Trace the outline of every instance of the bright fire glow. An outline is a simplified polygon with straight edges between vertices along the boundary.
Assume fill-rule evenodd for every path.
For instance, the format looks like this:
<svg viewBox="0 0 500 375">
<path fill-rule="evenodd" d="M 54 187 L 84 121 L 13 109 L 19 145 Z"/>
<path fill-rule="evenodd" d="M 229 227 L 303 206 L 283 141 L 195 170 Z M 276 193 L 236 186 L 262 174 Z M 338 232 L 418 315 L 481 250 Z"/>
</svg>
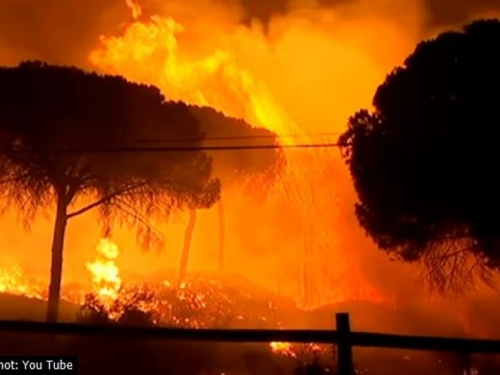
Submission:
<svg viewBox="0 0 500 375">
<path fill-rule="evenodd" d="M 300 344 L 285 342 L 271 342 L 270 347 L 272 352 L 278 355 L 300 359 L 305 361 L 309 356 L 309 360 L 313 360 L 315 356 L 327 355 L 325 356 L 332 355 L 328 351 L 327 346 L 323 345 L 323 346 L 313 343 Z"/>
<path fill-rule="evenodd" d="M 45 285 L 37 280 L 32 280 L 17 266 L 12 266 L 8 267 L 0 267 L 0 293 L 8 293 L 14 295 L 24 296 L 30 298 L 36 298 L 40 299 L 45 298 L 46 294 L 46 285 Z"/>
<path fill-rule="evenodd" d="M 116 244 L 109 239 L 103 237 L 96 248 L 97 253 L 96 258 L 93 262 L 86 263 L 87 269 L 91 274 L 95 293 L 102 302 L 111 302 L 117 299 L 119 291 L 123 282 L 119 276 L 119 270 L 114 260 L 119 256 L 119 250 Z"/>
<path fill-rule="evenodd" d="M 105 71 L 120 74 L 132 80 L 154 84 L 164 91 L 169 99 L 180 100 L 192 104 L 205 106 L 209 105 L 231 116 L 242 117 L 253 124 L 265 127 L 279 134 L 295 134 L 302 131 L 286 114 L 272 98 L 263 83 L 258 80 L 248 71 L 239 65 L 235 56 L 229 51 L 218 49 L 208 55 L 191 59 L 184 58 L 180 55 L 178 38 L 185 30 L 185 26 L 170 17 L 162 18 L 156 15 L 147 24 L 137 21 L 131 24 L 122 37 L 101 37 L 103 48 L 93 52 L 90 57 L 92 63 Z M 145 60 L 152 64 L 143 70 L 139 68 Z M 281 143 L 294 143 L 283 138 Z"/>
<path fill-rule="evenodd" d="M 275 353 L 288 356 L 295 357 L 296 353 L 292 350 L 292 345 L 291 343 L 283 342 L 271 342 L 270 344 L 271 350 Z"/>
<path fill-rule="evenodd" d="M 131 0 L 126 0 L 126 4 L 129 9 L 131 10 L 133 18 L 135 19 L 139 18 L 142 14 L 142 10 L 141 8 L 135 1 Z"/>
<path fill-rule="evenodd" d="M 319 140 L 308 135 L 273 97 L 264 80 L 260 79 L 244 66 L 235 49 L 219 47 L 203 51 L 185 52 L 182 42 L 190 27 L 169 16 L 154 16 L 144 22 L 137 20 L 138 6 L 135 2 L 132 8 L 134 20 L 120 36 L 101 36 L 101 46 L 91 53 L 90 60 L 94 66 L 107 73 L 122 75 L 133 81 L 152 84 L 160 88 L 168 99 L 181 100 L 190 104 L 212 107 L 230 116 L 242 118 L 254 125 L 264 127 L 279 134 L 281 144 L 314 143 L 332 142 L 332 138 Z M 281 246 L 284 253 L 274 256 L 283 257 L 296 264 L 284 266 L 293 274 L 293 279 L 284 281 L 282 293 L 295 299 L 300 306 L 307 308 L 348 299 L 357 298 L 384 301 L 388 298 L 362 280 L 358 271 L 349 266 L 340 252 L 339 238 L 332 230 L 338 217 L 331 173 L 328 166 L 339 159 L 335 149 L 315 149 L 311 151 L 286 150 L 287 170 L 282 180 L 278 182 L 273 196 L 264 202 L 269 211 L 277 211 L 279 206 L 291 211 L 281 213 L 297 219 L 301 228 L 302 238 L 297 238 L 292 245 Z M 269 227 L 284 231 L 291 229 L 278 227 L 283 225 L 281 221 L 270 223 Z M 261 240 L 266 246 L 270 246 L 269 234 L 263 233 Z M 261 220 L 257 214 L 247 210 L 249 220 Z M 332 261 L 324 262 L 325 257 L 333 257 Z M 291 272 L 292 266 L 302 271 Z M 281 243 L 280 239 L 275 238 L 270 241 Z M 224 199 L 232 199 L 227 193 Z M 186 44 L 188 51 L 192 45 Z"/>
</svg>

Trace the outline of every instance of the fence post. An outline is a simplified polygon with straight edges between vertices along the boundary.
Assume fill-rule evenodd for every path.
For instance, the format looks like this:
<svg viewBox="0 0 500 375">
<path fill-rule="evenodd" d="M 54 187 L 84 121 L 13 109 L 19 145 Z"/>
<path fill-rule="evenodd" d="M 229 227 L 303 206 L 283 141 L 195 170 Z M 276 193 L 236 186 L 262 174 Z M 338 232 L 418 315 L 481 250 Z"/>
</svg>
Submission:
<svg viewBox="0 0 500 375">
<path fill-rule="evenodd" d="M 336 313 L 336 329 L 339 335 L 339 340 L 337 346 L 337 369 L 338 375 L 354 375 L 353 362 L 352 347 L 350 341 L 350 330 L 349 313 Z"/>
<path fill-rule="evenodd" d="M 471 361 L 470 354 L 471 353 L 464 352 L 459 353 L 459 354 L 461 362 L 461 365 L 463 372 L 464 375 L 472 375 Z"/>
</svg>

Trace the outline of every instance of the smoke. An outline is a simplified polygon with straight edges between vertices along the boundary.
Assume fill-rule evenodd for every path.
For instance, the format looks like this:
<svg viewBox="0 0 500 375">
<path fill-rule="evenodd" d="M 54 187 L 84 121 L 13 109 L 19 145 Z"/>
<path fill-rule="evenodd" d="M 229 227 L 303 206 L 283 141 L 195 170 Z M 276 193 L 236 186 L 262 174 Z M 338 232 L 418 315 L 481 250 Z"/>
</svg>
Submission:
<svg viewBox="0 0 500 375">
<path fill-rule="evenodd" d="M 384 2 L 361 1 L 346 3 L 329 8 L 325 7 L 305 6 L 303 2 L 290 3 L 286 14 L 279 14 L 271 18 L 265 28 L 260 21 L 255 21 L 249 27 L 236 24 L 223 24 L 220 34 L 215 30 L 210 34 L 218 36 L 212 41 L 221 47 L 221 42 L 237 56 L 239 64 L 264 82 L 272 97 L 306 134 L 328 133 L 337 135 L 343 131 L 348 117 L 359 108 L 370 106 L 373 93 L 388 72 L 408 55 L 425 33 L 421 26 L 426 21 L 426 12 L 418 2 Z M 362 278 L 386 292 L 407 295 L 415 281 L 402 266 L 390 262 L 363 234 L 353 214 L 355 195 L 348 173 L 337 160 L 332 177 L 322 183 L 330 185 L 332 193 L 339 195 L 339 215 L 332 224 L 331 236 L 338 238 L 337 248 L 331 250 L 331 262 L 345 263 L 337 277 L 341 280 L 357 277 L 358 271 Z M 202 37 L 202 46 L 211 45 L 212 40 Z M 192 45 L 180 39 L 179 45 Z M 282 223 L 274 222 L 273 226 L 277 229 Z M 205 29 L 197 20 L 198 28 Z M 278 242 L 274 247 L 284 246 Z M 319 139 L 312 136 L 312 142 Z M 326 217 L 317 220 L 330 220 Z M 334 135 L 329 140 L 335 141 Z"/>
<path fill-rule="evenodd" d="M 401 63 L 419 41 L 443 29 L 467 22 L 477 15 L 494 15 L 498 6 L 495 1 L 484 2 L 442 1 L 379 1 L 369 0 L 315 1 L 190 1 L 145 1 L 138 22 L 149 23 L 152 16 L 171 17 L 184 26 L 184 32 L 178 35 L 177 48 L 183 61 L 213 61 L 205 57 L 218 56 L 215 51 L 229 51 L 233 63 L 265 86 L 265 93 L 301 131 L 294 131 L 297 142 L 325 140 L 313 134 L 329 133 L 331 142 L 344 130 L 348 117 L 358 109 L 371 106 L 372 94 L 388 72 Z M 0 63 L 10 65 L 25 59 L 38 59 L 125 75 L 129 79 L 161 84 L 162 75 L 152 69 L 158 66 L 145 60 L 108 60 L 88 59 L 97 52 L 107 52 L 99 36 L 120 38 L 134 21 L 124 1 L 71 1 L 7 0 L 0 3 Z M 331 236 L 336 250 L 322 262 L 339 263 L 338 279 L 360 278 L 386 293 L 406 297 L 405 304 L 412 303 L 423 288 L 414 282 L 415 269 L 392 262 L 372 244 L 359 227 L 352 210 L 356 197 L 347 169 L 335 157 L 331 178 L 322 181 L 338 198 L 338 214 L 333 215 Z M 227 231 L 228 263 L 234 270 L 248 273 L 248 264 L 256 264 L 252 269 L 254 278 L 275 288 L 278 282 L 274 271 L 277 265 L 293 255 L 286 240 L 299 218 L 273 217 L 273 212 L 249 203 L 237 195 L 229 200 Z M 52 222 L 40 219 L 28 236 L 10 215 L 0 220 L 4 229 L 0 239 L 4 252 L 21 261 L 29 270 L 46 275 L 49 269 Z M 117 262 L 126 273 L 153 274 L 177 265 L 183 237 L 184 223 L 182 217 L 161 226 L 168 238 L 166 250 L 160 255 L 141 253 L 126 232 L 119 232 L 114 240 L 124 253 Z M 91 259 L 100 234 L 93 215 L 89 214 L 70 222 L 66 245 L 65 278 L 85 276 L 85 263 Z M 190 261 L 191 269 L 216 268 L 217 212 L 202 212 L 195 230 Z M 259 92 L 239 92 L 225 74 L 213 81 L 196 77 L 207 86 L 222 82 L 229 86 L 227 94 L 205 98 L 209 104 L 231 116 L 241 117 L 254 124 L 260 121 L 238 98 L 242 97 L 250 103 Z M 166 79 L 162 87 L 170 99 L 183 99 L 187 94 Z M 257 245 L 249 251 L 248 244 L 252 239 Z M 257 90 L 260 84 L 243 88 Z M 452 14 L 449 9 L 466 9 Z M 256 248 L 266 242 L 268 249 Z M 286 259 L 279 259 L 273 252 L 279 253 Z M 247 238 L 238 234 L 246 230 Z M 35 252 L 37 262 L 32 261 Z"/>
<path fill-rule="evenodd" d="M 124 5 L 125 1 L 107 0 L 94 1 L 4 0 L 0 4 L 0 63 L 11 65 L 25 59 L 41 59 L 53 63 L 75 64 L 84 67 L 89 67 L 87 55 L 94 48 L 99 35 L 118 32 L 129 19 L 130 12 Z M 380 0 L 367 0 L 363 2 L 348 0 L 271 0 L 265 1 L 243 0 L 212 0 L 164 1 L 144 0 L 140 2 L 144 10 L 143 18 L 173 9 L 175 14 L 193 15 L 198 19 L 213 19 L 218 21 L 223 17 L 227 24 L 240 24 L 251 25 L 257 23 L 264 30 L 278 18 L 302 11 L 313 10 L 318 14 L 325 10 L 340 9 L 367 14 L 376 9 L 378 13 L 402 26 L 406 23 L 399 20 L 406 19 L 424 31 L 433 31 L 462 24 L 478 17 L 498 15 L 500 11 L 500 4 L 494 0 L 463 1 L 459 0 L 422 0 L 418 1 Z M 377 43 L 378 47 L 386 47 L 385 43 Z M 416 8 L 420 9 L 417 14 L 413 12 Z"/>
</svg>

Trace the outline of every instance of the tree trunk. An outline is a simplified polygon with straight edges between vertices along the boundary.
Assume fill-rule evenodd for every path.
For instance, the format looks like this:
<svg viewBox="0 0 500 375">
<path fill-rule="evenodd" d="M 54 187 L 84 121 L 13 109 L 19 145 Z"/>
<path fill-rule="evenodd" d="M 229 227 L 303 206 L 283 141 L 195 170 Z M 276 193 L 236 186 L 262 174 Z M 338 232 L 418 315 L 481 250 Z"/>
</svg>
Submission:
<svg viewBox="0 0 500 375">
<path fill-rule="evenodd" d="M 196 209 L 189 209 L 189 218 L 187 226 L 185 233 L 184 242 L 181 256 L 179 273 L 178 286 L 184 281 L 186 276 L 190 247 L 193 233 L 196 221 L 196 216 L 197 214 Z"/>
<path fill-rule="evenodd" d="M 219 242 L 218 265 L 218 269 L 221 273 L 224 269 L 225 247 L 225 222 L 224 209 L 221 198 L 218 202 L 219 227 Z"/>
<path fill-rule="evenodd" d="M 473 373 L 471 363 L 470 353 L 462 353 L 461 352 L 460 357 L 462 364 L 463 374 L 466 375 L 472 375 Z"/>
<path fill-rule="evenodd" d="M 311 288 L 310 259 L 310 251 L 309 242 L 310 233 L 309 218 L 309 214 L 305 212 L 304 216 L 303 221 L 302 231 L 303 229 L 302 237 L 302 241 L 301 272 L 303 288 L 303 303 L 306 308 L 309 308 L 311 304 Z"/>
<path fill-rule="evenodd" d="M 300 267 L 301 289 L 301 295 L 302 303 L 303 307 L 308 307 L 308 299 L 307 276 L 307 262 L 306 245 L 306 241 L 305 236 L 306 238 L 305 223 L 302 227 L 301 241 L 300 254 Z M 304 219 L 303 222 L 304 223 Z"/>
<path fill-rule="evenodd" d="M 58 318 L 60 294 L 62 278 L 63 258 L 64 241 L 67 222 L 66 203 L 64 197 L 58 198 L 57 206 L 56 217 L 53 235 L 51 254 L 51 263 L 50 280 L 48 301 L 46 318 L 48 322 L 56 322 Z"/>
</svg>

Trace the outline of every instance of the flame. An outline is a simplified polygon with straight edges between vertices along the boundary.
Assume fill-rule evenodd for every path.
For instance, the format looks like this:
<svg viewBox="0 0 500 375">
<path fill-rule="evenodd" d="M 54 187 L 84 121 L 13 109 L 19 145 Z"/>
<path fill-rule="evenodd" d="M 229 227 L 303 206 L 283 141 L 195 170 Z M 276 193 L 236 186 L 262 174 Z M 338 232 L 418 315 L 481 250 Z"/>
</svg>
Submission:
<svg viewBox="0 0 500 375">
<path fill-rule="evenodd" d="M 330 352 L 332 346 L 325 345 L 321 345 L 313 343 L 307 343 L 301 344 L 286 342 L 271 342 L 269 345 L 271 350 L 274 354 L 282 356 L 295 358 L 300 361 L 307 362 L 313 362 L 315 358 L 317 359 L 322 358 L 326 358 L 330 359 L 333 355 Z"/>
<path fill-rule="evenodd" d="M 171 100 L 179 100 L 193 105 L 210 106 L 229 116 L 241 118 L 254 125 L 266 128 L 278 134 L 280 145 L 290 145 L 301 143 L 328 143 L 331 139 L 312 139 L 274 98 L 264 82 L 243 65 L 234 49 L 218 47 L 208 51 L 188 53 L 182 49 L 181 40 L 189 30 L 187 25 L 172 17 L 154 16 L 144 22 L 137 19 L 137 14 L 141 13 L 139 4 L 128 1 L 134 20 L 119 36 L 100 36 L 101 45 L 90 53 L 89 60 L 96 68 L 110 74 L 119 74 L 132 81 L 155 85 Z M 277 184 L 274 194 L 275 201 L 287 199 L 287 204 L 293 211 L 292 216 L 304 218 L 304 233 L 309 233 L 303 242 L 317 241 L 312 245 L 303 245 L 316 249 L 324 249 L 324 254 L 317 253 L 316 258 L 335 256 L 335 261 L 327 262 L 314 260 L 316 267 L 323 269 L 330 267 L 324 272 L 308 271 L 315 275 L 327 275 L 328 281 L 321 281 L 321 287 L 314 287 L 314 298 L 303 297 L 307 292 L 297 290 L 303 288 L 290 284 L 286 295 L 295 298 L 300 306 L 309 308 L 346 299 L 344 289 L 349 290 L 347 299 L 360 298 L 381 301 L 387 298 L 373 288 L 358 281 L 355 270 L 349 269 L 346 261 L 339 254 L 339 238 L 332 233 L 331 221 L 322 218 L 334 218 L 337 214 L 335 208 L 335 196 L 331 190 L 331 173 L 326 166 L 331 165 L 331 160 L 338 160 L 337 150 L 317 148 L 311 151 L 304 150 L 300 151 L 285 149 L 287 168 L 284 177 Z M 299 250 L 294 259 L 314 259 L 304 254 L 306 250 Z M 361 294 L 357 289 L 370 291 Z M 267 202 L 273 204 L 272 197 Z M 338 275 L 348 275 L 341 279 Z"/>
<path fill-rule="evenodd" d="M 255 78 L 250 72 L 239 65 L 236 56 L 229 51 L 217 49 L 208 55 L 193 59 L 180 57 L 178 38 L 185 30 L 185 26 L 171 17 L 162 18 L 154 15 L 147 24 L 137 21 L 130 25 L 121 37 L 101 37 L 102 47 L 92 52 L 90 56 L 91 63 L 103 70 L 124 76 L 131 80 L 153 84 L 161 88 L 171 100 L 181 100 L 192 105 L 211 106 L 231 116 L 245 118 L 249 123 L 265 127 L 279 134 L 290 134 L 303 133 L 300 128 L 272 98 L 264 83 Z M 146 61 L 149 65 L 144 69 L 138 69 L 138 65 Z M 294 144 L 291 140 L 281 139 L 282 143 Z M 226 86 L 226 89 L 215 89 L 219 87 Z"/>
<path fill-rule="evenodd" d="M 102 238 L 96 248 L 97 255 L 95 261 L 87 263 L 86 268 L 91 274 L 94 288 L 94 292 L 103 303 L 110 303 L 118 298 L 118 293 L 123 282 L 119 276 L 119 269 L 115 263 L 115 260 L 119 254 L 118 246 L 109 239 Z"/>
<path fill-rule="evenodd" d="M 0 293 L 6 293 L 14 295 L 23 296 L 30 298 L 45 299 L 46 297 L 46 285 L 38 280 L 31 279 L 23 272 L 19 266 L 12 266 L 8 267 L 0 267 Z"/>
<path fill-rule="evenodd" d="M 114 262 L 119 254 L 119 250 L 116 244 L 106 238 L 102 238 L 96 248 L 97 254 L 95 261 L 86 263 L 87 270 L 91 273 L 94 292 L 101 301 L 109 303 L 117 298 L 122 282 L 119 276 L 119 270 L 117 266 Z M 46 281 L 30 277 L 19 265 L 0 266 L 0 293 L 4 293 L 31 298 L 46 300 L 48 295 L 47 290 L 49 285 Z M 86 292 L 84 286 L 80 284 L 71 283 L 63 286 L 61 294 L 62 299 L 78 304 L 83 303 Z"/>
<path fill-rule="evenodd" d="M 270 342 L 270 347 L 273 352 L 274 353 L 283 355 L 287 356 L 296 357 L 296 353 L 293 350 L 293 345 L 292 343 L 284 342 Z"/>
<path fill-rule="evenodd" d="M 126 6 L 131 10 L 133 18 L 135 19 L 139 18 L 142 14 L 142 10 L 140 6 L 135 1 L 131 0 L 126 0 Z"/>
</svg>

